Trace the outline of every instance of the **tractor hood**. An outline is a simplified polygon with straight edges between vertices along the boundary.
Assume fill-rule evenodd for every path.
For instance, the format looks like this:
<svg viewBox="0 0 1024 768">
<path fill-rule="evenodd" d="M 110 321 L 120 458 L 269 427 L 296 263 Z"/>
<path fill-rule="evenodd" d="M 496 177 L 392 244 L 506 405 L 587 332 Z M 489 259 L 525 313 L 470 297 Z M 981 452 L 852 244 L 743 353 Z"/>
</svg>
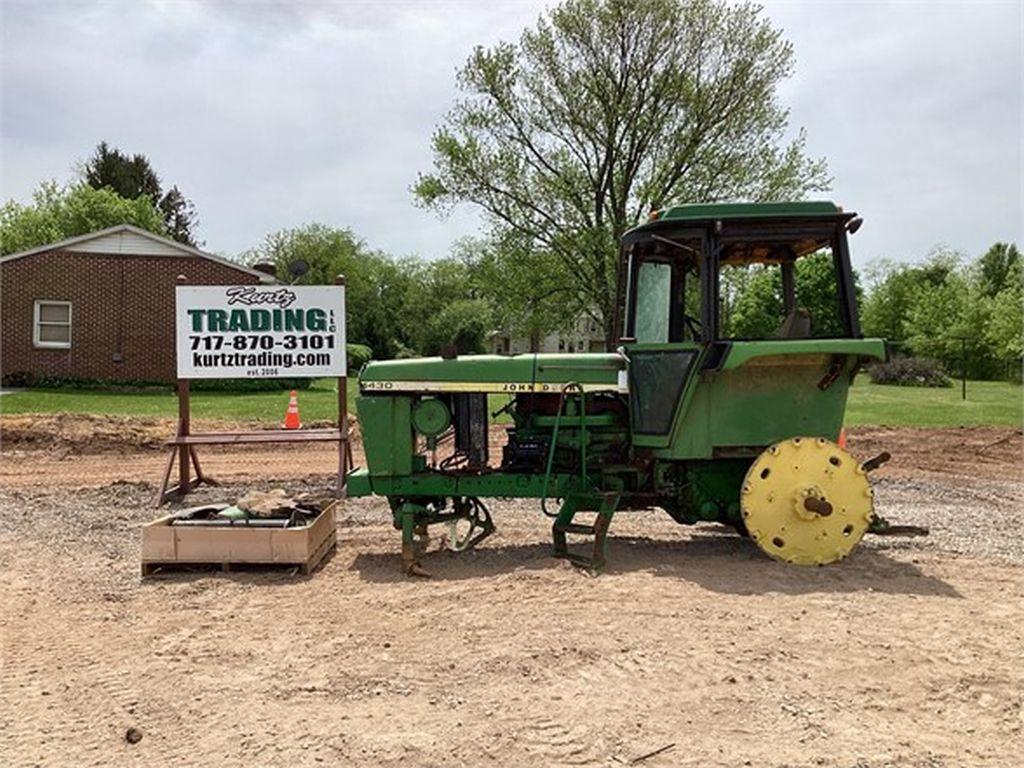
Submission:
<svg viewBox="0 0 1024 768">
<path fill-rule="evenodd" d="M 575 384 L 587 391 L 627 391 L 625 360 L 617 354 L 603 353 L 599 354 L 526 354 L 511 356 L 481 355 L 444 359 L 439 357 L 369 362 L 360 374 L 361 392 L 480 392 L 513 394 L 519 392 L 559 392 L 568 385 Z"/>
</svg>

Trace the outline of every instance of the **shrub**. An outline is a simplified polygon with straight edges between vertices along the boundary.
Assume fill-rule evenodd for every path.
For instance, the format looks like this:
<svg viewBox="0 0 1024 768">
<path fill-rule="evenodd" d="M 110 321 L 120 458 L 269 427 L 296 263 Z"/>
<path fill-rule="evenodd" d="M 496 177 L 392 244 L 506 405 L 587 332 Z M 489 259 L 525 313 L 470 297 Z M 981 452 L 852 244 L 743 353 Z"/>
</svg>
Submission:
<svg viewBox="0 0 1024 768">
<path fill-rule="evenodd" d="M 478 299 L 459 299 L 448 304 L 426 320 L 422 335 L 422 351 L 429 355 L 438 355 L 448 346 L 454 346 L 458 354 L 471 354 L 480 353 L 485 350 L 485 340 L 491 324 L 488 316 L 489 308 L 485 301 Z"/>
<path fill-rule="evenodd" d="M 291 378 L 251 379 L 245 379 L 194 379 L 190 381 L 190 390 L 197 391 L 230 392 L 246 393 L 289 390 L 302 390 L 309 389 L 315 380 L 311 378 Z"/>
<path fill-rule="evenodd" d="M 879 384 L 925 387 L 952 387 L 952 381 L 943 369 L 940 363 L 933 359 L 920 357 L 901 357 L 882 363 L 876 363 L 869 366 L 867 371 L 872 383 Z"/>
<path fill-rule="evenodd" d="M 395 355 L 395 359 L 412 359 L 422 357 L 419 352 L 403 344 L 399 341 L 395 341 L 395 346 L 396 350 Z"/>
<path fill-rule="evenodd" d="M 0 385 L 8 387 L 29 387 L 43 389 L 79 389 L 118 392 L 174 391 L 175 387 L 174 383 L 161 381 L 92 379 L 73 377 L 59 377 L 35 374 L 27 372 L 15 372 L 3 375 Z M 255 392 L 297 389 L 309 389 L 315 380 L 310 378 L 279 379 L 192 379 L 189 388 L 193 391 Z"/>
<path fill-rule="evenodd" d="M 158 381 L 121 379 L 107 380 L 49 375 L 20 371 L 5 374 L 0 381 L 1 386 L 20 388 L 58 389 L 62 388 L 115 391 L 169 391 L 174 387 L 171 383 Z"/>
<path fill-rule="evenodd" d="M 365 364 L 371 360 L 373 355 L 372 349 L 368 346 L 360 344 L 346 344 L 347 365 L 348 371 L 359 372 Z"/>
<path fill-rule="evenodd" d="M 31 386 L 36 378 L 31 373 L 18 371 L 17 372 L 5 373 L 0 379 L 0 386 L 16 388 L 23 388 Z"/>
</svg>

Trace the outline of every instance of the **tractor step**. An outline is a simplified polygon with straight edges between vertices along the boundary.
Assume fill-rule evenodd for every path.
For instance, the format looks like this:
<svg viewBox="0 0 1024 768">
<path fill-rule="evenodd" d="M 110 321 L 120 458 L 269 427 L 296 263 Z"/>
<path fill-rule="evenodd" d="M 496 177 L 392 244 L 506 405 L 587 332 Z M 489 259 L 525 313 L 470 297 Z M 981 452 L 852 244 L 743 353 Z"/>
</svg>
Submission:
<svg viewBox="0 0 1024 768">
<path fill-rule="evenodd" d="M 617 506 L 618 496 L 602 498 L 590 509 L 596 512 L 596 517 L 592 525 L 571 522 L 583 505 L 578 499 L 568 498 L 564 500 L 561 508 L 552 526 L 553 550 L 554 557 L 567 559 L 574 565 L 590 571 L 599 571 L 604 567 L 606 560 L 606 539 L 611 520 Z M 592 554 L 588 556 L 569 552 L 566 534 L 593 536 Z"/>
<path fill-rule="evenodd" d="M 596 531 L 595 526 L 575 523 L 560 524 L 557 520 L 554 524 L 555 529 L 560 532 L 584 535 L 595 535 Z"/>
</svg>

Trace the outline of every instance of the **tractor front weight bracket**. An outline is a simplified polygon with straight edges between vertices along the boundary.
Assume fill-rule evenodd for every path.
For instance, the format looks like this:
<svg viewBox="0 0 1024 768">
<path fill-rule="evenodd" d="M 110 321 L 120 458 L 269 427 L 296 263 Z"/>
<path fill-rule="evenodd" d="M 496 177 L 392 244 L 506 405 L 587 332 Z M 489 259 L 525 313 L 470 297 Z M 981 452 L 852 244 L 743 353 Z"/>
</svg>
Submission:
<svg viewBox="0 0 1024 768">
<path fill-rule="evenodd" d="M 448 512 L 443 511 L 445 502 L 440 500 L 425 504 L 406 501 L 393 506 L 395 525 L 402 532 L 402 570 L 409 575 L 429 577 L 430 573 L 421 566 L 420 559 L 429 544 L 428 526 L 435 524 L 444 524 L 448 525 L 447 548 L 453 552 L 464 552 L 474 547 L 496 530 L 490 512 L 481 500 L 474 498 L 452 498 L 453 510 Z M 458 526 L 461 522 L 468 528 L 464 533 L 460 533 Z"/>
<path fill-rule="evenodd" d="M 425 576 L 429 575 L 419 564 L 419 558 L 426 539 L 426 525 L 419 520 L 426 512 L 425 508 L 413 503 L 406 502 L 401 505 L 398 514 L 402 535 L 402 562 L 404 572 L 410 575 L 418 575 Z"/>
</svg>

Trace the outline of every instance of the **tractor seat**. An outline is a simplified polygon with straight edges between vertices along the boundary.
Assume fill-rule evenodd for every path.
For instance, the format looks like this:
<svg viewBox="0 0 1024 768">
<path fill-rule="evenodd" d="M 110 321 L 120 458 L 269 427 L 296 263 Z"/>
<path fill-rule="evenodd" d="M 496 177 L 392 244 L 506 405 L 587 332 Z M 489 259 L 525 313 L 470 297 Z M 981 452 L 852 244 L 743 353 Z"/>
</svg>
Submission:
<svg viewBox="0 0 1024 768">
<path fill-rule="evenodd" d="M 781 339 L 801 339 L 810 338 L 811 334 L 811 319 L 810 312 L 805 308 L 796 308 L 787 316 L 775 333 L 775 337 Z"/>
</svg>

